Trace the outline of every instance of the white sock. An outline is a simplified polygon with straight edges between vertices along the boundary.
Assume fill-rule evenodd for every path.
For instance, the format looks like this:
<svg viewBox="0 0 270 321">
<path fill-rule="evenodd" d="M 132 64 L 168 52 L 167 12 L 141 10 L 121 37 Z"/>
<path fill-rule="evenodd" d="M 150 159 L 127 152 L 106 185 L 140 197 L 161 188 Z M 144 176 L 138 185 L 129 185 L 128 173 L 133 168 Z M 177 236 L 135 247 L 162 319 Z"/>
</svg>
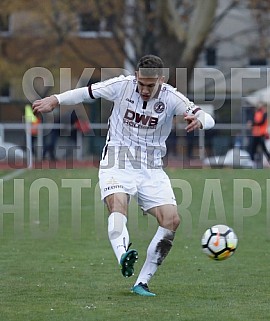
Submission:
<svg viewBox="0 0 270 321">
<path fill-rule="evenodd" d="M 125 215 L 118 212 L 115 212 L 111 213 L 108 219 L 108 236 L 117 259 L 120 264 L 121 257 L 124 252 L 125 253 L 129 243 L 129 234 L 126 226 L 127 220 L 126 216 Z"/>
<path fill-rule="evenodd" d="M 148 284 L 148 283 L 157 270 L 158 267 L 163 261 L 169 252 L 172 246 L 172 243 L 174 238 L 175 232 L 165 228 L 159 227 L 155 235 L 149 245 L 147 252 L 147 256 L 144 264 L 141 270 L 135 285 L 139 284 L 140 282 Z"/>
</svg>

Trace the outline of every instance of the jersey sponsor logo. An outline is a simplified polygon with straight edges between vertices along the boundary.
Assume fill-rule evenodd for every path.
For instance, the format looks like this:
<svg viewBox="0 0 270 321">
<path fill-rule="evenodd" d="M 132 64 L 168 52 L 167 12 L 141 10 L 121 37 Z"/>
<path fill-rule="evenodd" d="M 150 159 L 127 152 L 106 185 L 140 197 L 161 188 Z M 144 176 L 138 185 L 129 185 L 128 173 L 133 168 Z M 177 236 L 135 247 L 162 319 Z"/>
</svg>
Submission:
<svg viewBox="0 0 270 321">
<path fill-rule="evenodd" d="M 139 128 L 151 129 L 155 129 L 158 123 L 158 118 L 152 116 L 141 114 L 129 109 L 127 109 L 123 119 L 124 124 L 126 124 L 132 127 Z"/>
<path fill-rule="evenodd" d="M 157 113 L 162 113 L 165 109 L 165 104 L 162 102 L 158 102 L 156 103 L 155 103 L 154 107 L 154 111 Z"/>
</svg>

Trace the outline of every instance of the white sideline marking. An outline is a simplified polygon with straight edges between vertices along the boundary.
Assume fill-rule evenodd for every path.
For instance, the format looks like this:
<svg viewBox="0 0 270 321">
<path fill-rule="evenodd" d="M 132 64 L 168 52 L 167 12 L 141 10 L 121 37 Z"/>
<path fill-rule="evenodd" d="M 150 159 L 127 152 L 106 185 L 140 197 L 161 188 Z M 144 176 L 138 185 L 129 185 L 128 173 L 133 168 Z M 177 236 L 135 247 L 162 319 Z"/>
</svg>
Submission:
<svg viewBox="0 0 270 321">
<path fill-rule="evenodd" d="M 18 169 L 20 170 L 16 170 L 11 173 L 8 174 L 2 177 L 0 177 L 3 181 L 8 181 L 24 173 L 27 169 Z"/>
</svg>

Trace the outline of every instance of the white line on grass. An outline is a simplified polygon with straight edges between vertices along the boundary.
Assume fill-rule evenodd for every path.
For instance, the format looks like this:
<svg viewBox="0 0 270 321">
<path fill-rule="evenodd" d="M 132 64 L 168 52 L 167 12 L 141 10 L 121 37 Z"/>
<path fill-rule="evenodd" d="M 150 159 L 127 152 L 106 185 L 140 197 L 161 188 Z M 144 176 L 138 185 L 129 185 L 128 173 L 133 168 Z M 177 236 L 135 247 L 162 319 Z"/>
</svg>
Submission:
<svg viewBox="0 0 270 321">
<path fill-rule="evenodd" d="M 24 173 L 27 169 L 25 168 L 23 169 L 21 169 L 13 171 L 13 172 L 6 175 L 2 177 L 3 181 L 8 181 Z"/>
</svg>

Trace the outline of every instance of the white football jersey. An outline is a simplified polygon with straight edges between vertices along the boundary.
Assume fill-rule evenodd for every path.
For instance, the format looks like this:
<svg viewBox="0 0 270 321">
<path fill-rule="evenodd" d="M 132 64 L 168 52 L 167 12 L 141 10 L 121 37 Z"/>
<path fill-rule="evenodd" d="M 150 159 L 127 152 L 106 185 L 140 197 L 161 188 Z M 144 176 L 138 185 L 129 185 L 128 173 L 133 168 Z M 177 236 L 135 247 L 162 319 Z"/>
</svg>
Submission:
<svg viewBox="0 0 270 321">
<path fill-rule="evenodd" d="M 196 106 L 183 95 L 170 85 L 164 83 L 154 97 L 147 102 L 142 100 L 138 91 L 136 77 L 134 76 L 120 76 L 111 79 L 93 84 L 89 86 L 89 92 L 91 99 L 102 98 L 113 102 L 113 106 L 111 114 L 108 121 L 108 132 L 106 141 L 106 145 L 103 152 L 103 159 L 109 148 L 123 147 L 132 152 L 139 151 L 141 156 L 140 161 L 151 163 L 155 166 L 160 166 L 162 163 L 161 159 L 166 155 L 166 146 L 165 142 L 171 132 L 174 115 L 193 114 L 200 109 Z"/>
</svg>

